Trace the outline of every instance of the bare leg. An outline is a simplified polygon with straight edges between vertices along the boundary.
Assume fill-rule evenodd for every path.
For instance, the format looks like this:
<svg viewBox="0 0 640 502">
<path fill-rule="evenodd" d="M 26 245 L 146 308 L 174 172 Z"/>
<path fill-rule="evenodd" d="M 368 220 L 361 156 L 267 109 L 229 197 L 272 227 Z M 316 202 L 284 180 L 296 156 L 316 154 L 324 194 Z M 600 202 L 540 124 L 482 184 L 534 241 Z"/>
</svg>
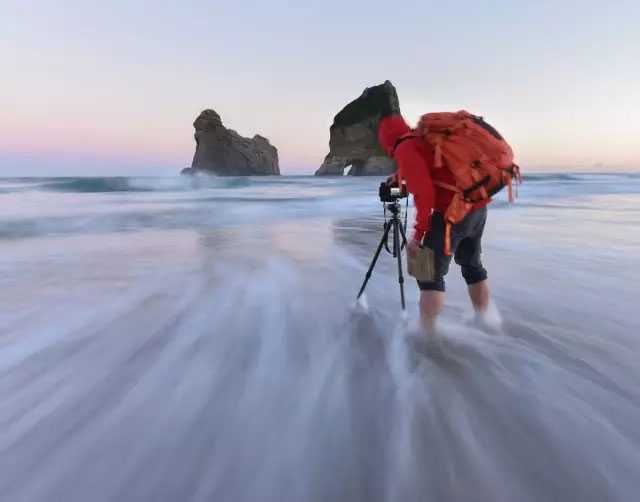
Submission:
<svg viewBox="0 0 640 502">
<path fill-rule="evenodd" d="M 426 291 L 421 291 L 420 300 L 420 305 L 421 321 L 424 328 L 428 333 L 433 333 L 436 319 L 443 307 L 445 296 L 444 292 L 438 291 L 424 290 Z"/>
<path fill-rule="evenodd" d="M 483 315 L 488 310 L 490 303 L 490 291 L 487 280 L 485 280 L 468 286 L 469 295 L 475 311 Z"/>
</svg>

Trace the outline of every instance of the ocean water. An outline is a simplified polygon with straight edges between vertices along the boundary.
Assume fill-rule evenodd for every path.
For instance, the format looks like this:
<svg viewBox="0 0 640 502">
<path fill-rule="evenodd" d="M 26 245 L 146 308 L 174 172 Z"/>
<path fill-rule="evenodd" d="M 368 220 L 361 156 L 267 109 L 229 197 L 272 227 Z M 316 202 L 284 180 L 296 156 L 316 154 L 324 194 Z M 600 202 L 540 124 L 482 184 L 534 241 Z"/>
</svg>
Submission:
<svg viewBox="0 0 640 502">
<path fill-rule="evenodd" d="M 418 288 L 407 280 L 408 319 L 401 315 L 395 261 L 383 253 L 366 290 L 366 307 L 353 302 L 382 231 L 383 215 L 377 196 L 377 179 L 293 177 L 267 178 L 0 178 L 0 501 L 26 501 L 631 501 L 640 499 L 640 179 L 639 175 L 533 175 L 524 182 L 515 206 L 499 198 L 491 205 L 483 251 L 495 302 L 494 322 L 488 327 L 471 322 L 464 284 L 455 265 L 449 274 L 447 303 L 437 337 L 427 340 L 416 334 Z"/>
</svg>

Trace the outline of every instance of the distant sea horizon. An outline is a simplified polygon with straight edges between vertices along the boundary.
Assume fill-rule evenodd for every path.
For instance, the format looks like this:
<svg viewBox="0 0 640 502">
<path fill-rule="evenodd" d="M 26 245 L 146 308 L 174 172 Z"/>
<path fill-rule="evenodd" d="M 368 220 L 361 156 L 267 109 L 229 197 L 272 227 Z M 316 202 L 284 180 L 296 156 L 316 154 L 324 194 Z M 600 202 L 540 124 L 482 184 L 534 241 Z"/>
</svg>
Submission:
<svg viewBox="0 0 640 502">
<path fill-rule="evenodd" d="M 1 174 L 0 179 L 37 179 L 60 178 L 168 178 L 181 175 L 178 168 L 174 174 L 164 172 L 155 174 L 147 172 L 140 173 L 136 172 L 104 174 L 98 173 L 86 173 L 80 174 L 68 173 L 36 174 L 38 173 L 14 174 Z M 564 175 L 640 175 L 640 168 L 634 169 L 607 169 L 597 170 L 547 169 L 543 170 L 523 168 L 524 177 L 533 176 Z M 287 177 L 315 177 L 315 171 L 308 172 L 294 171 L 284 171 L 279 176 Z M 374 178 L 383 176 L 365 176 L 353 178 Z M 247 176 L 259 178 L 265 176 Z M 245 177 L 243 176 L 228 176 L 231 177 Z M 218 177 L 214 173 L 210 176 Z M 336 178 L 341 176 L 328 176 Z"/>
</svg>

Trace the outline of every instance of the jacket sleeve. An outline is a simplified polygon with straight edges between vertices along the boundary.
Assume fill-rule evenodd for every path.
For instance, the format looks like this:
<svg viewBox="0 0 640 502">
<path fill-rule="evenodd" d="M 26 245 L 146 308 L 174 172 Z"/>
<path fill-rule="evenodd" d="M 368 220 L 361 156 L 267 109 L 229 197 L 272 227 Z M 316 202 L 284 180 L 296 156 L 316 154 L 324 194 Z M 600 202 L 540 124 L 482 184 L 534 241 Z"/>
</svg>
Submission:
<svg viewBox="0 0 640 502">
<path fill-rule="evenodd" d="M 431 220 L 434 204 L 434 188 L 430 173 L 431 169 L 427 161 L 428 156 L 422 150 L 415 139 L 402 142 L 395 151 L 395 159 L 398 166 L 398 173 L 400 180 L 406 182 L 407 189 L 414 197 L 416 212 L 415 230 L 413 239 L 421 241 L 425 234 L 430 228 Z"/>
</svg>

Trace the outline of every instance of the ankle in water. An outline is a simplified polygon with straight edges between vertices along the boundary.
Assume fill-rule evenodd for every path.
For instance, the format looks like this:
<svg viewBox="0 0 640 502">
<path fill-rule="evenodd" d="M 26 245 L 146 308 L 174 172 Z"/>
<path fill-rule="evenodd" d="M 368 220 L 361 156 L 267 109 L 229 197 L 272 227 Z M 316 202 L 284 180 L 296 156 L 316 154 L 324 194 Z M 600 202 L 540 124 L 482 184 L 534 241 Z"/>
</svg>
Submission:
<svg viewBox="0 0 640 502">
<path fill-rule="evenodd" d="M 502 327 L 502 317 L 496 305 L 492 301 L 485 310 L 476 310 L 474 318 L 475 322 L 479 324 L 480 326 L 499 331 Z"/>
</svg>

